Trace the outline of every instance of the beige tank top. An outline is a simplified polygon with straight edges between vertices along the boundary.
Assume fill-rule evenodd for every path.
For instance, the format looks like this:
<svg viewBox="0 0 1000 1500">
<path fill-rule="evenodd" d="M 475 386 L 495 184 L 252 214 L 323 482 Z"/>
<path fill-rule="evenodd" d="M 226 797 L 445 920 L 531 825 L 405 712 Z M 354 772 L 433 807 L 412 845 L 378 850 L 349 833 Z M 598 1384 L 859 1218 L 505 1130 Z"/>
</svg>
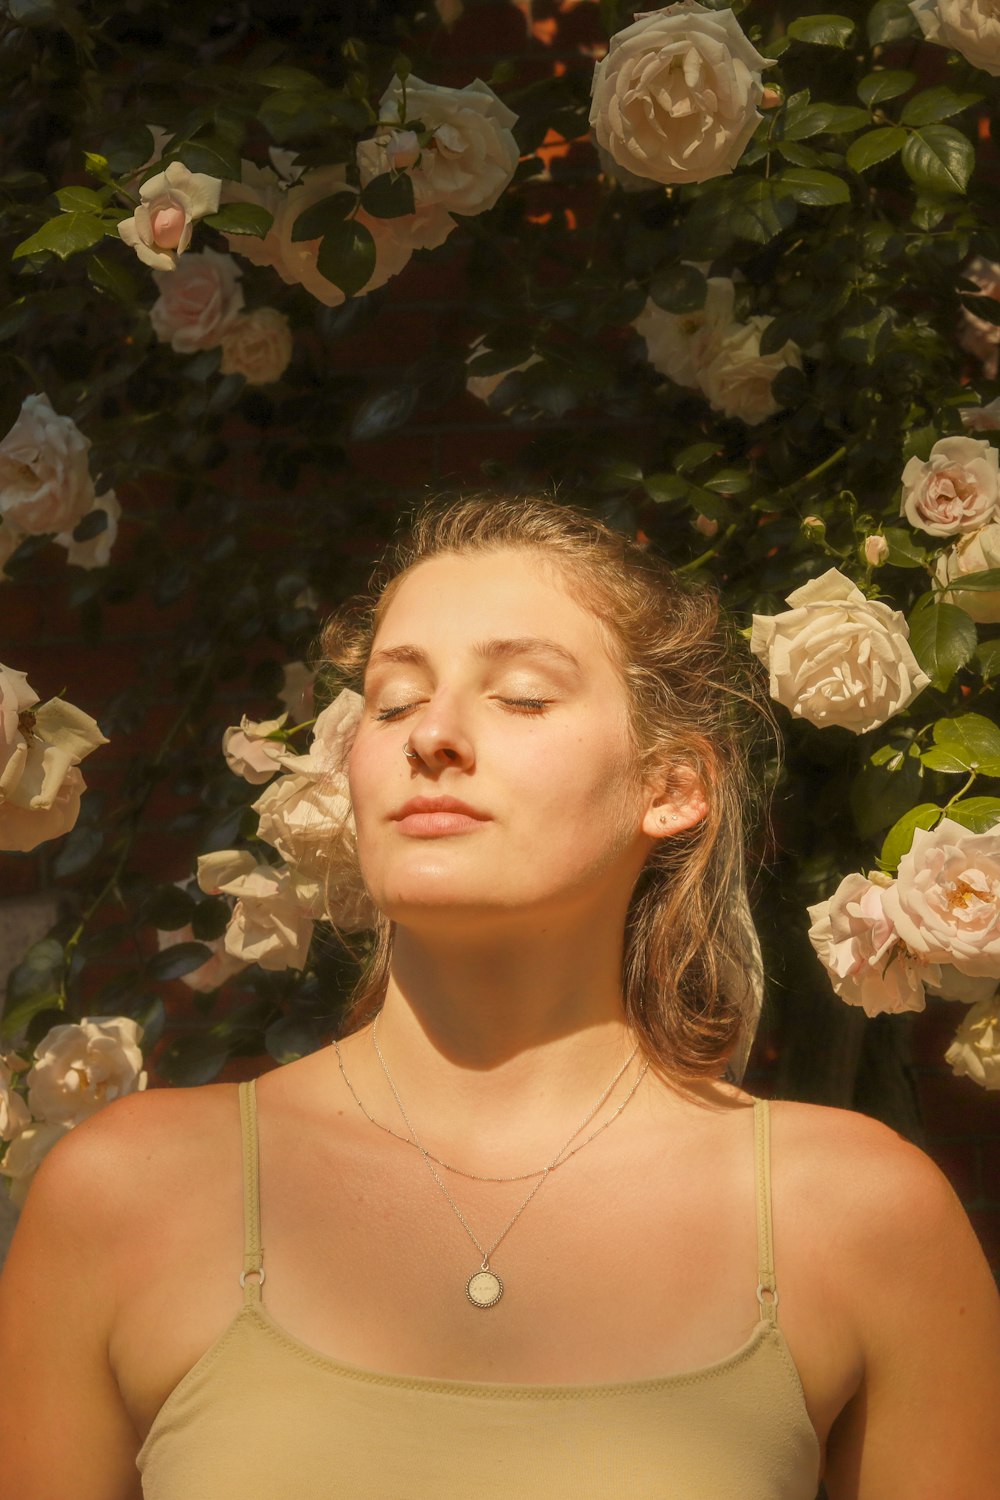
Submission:
<svg viewBox="0 0 1000 1500">
<path fill-rule="evenodd" d="M 821 1450 L 806 1408 L 801 1380 L 777 1320 L 770 1205 L 768 1103 L 754 1100 L 755 1176 L 758 1251 L 757 1320 L 745 1342 L 727 1357 L 694 1371 L 606 1384 L 513 1384 L 397 1375 L 346 1364 L 303 1343 L 273 1321 L 263 1303 L 255 1085 L 239 1084 L 243 1147 L 244 1219 L 243 1304 L 216 1340 L 164 1401 L 136 1458 L 146 1500 L 816 1500 Z"/>
</svg>

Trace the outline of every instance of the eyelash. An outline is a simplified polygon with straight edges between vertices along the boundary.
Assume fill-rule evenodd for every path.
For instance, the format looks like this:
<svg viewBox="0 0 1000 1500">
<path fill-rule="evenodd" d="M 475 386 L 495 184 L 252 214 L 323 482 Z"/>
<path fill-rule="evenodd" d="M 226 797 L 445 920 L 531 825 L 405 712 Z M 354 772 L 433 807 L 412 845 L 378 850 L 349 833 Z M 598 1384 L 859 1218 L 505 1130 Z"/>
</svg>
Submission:
<svg viewBox="0 0 1000 1500">
<path fill-rule="evenodd" d="M 499 698 L 501 702 L 516 708 L 521 713 L 542 714 L 546 712 L 548 705 L 554 700 L 540 699 L 511 699 Z M 375 720 L 390 721 L 396 718 L 408 709 L 417 705 L 407 704 L 383 710 L 374 714 Z"/>
</svg>

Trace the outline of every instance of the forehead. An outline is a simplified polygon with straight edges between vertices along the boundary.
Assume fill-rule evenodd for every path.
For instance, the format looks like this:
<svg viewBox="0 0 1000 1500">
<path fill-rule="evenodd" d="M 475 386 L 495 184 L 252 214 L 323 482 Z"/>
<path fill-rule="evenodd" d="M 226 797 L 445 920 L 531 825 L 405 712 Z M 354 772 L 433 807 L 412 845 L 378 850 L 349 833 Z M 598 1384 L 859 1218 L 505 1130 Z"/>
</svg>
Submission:
<svg viewBox="0 0 1000 1500">
<path fill-rule="evenodd" d="M 575 655 L 583 667 L 594 666 L 615 670 L 610 639 L 595 615 L 573 599 L 573 580 L 546 558 L 519 549 L 486 553 L 444 554 L 419 563 L 403 578 L 381 618 L 372 649 L 409 643 L 450 654 L 488 638 L 516 639 L 538 637 L 559 643 Z"/>
</svg>

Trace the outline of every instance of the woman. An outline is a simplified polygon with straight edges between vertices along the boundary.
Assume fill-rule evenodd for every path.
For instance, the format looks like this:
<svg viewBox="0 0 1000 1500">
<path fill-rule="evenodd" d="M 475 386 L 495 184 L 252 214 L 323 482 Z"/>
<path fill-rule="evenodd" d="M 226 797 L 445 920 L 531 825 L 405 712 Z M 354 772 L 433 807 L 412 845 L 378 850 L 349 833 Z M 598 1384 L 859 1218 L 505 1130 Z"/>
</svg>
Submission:
<svg viewBox="0 0 1000 1500">
<path fill-rule="evenodd" d="M 379 914 L 373 961 L 336 1044 L 244 1085 L 157 1092 L 119 1100 L 66 1136 L 47 1157 L 28 1196 L 0 1288 L 0 1475 L 16 1499 L 276 1500 L 280 1497 L 691 1500 L 813 1500 L 821 1477 L 832 1500 L 991 1500 L 999 1494 L 1000 1305 L 984 1257 L 957 1197 L 928 1157 L 878 1122 L 846 1110 L 755 1100 L 737 1085 L 760 988 L 743 884 L 741 805 L 749 790 L 754 724 L 767 723 L 767 704 L 710 590 L 694 588 L 595 521 L 548 502 L 473 500 L 426 514 L 367 618 L 341 617 L 325 635 L 332 665 L 364 690 L 364 709 L 348 760 L 361 872 Z"/>
</svg>

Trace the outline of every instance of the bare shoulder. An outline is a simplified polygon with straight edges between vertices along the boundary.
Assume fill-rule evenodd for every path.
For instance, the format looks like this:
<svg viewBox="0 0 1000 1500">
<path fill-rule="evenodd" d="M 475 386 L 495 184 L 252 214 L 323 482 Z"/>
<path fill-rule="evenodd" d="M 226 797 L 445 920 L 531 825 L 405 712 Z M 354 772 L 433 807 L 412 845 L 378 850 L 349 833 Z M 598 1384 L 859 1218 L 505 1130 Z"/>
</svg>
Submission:
<svg viewBox="0 0 1000 1500">
<path fill-rule="evenodd" d="M 995 1500 L 995 1476 L 1000 1466 L 1000 1432 L 991 1407 L 1000 1381 L 1000 1296 L 978 1237 L 951 1183 L 928 1153 L 880 1121 L 854 1111 L 777 1100 L 772 1106 L 772 1142 L 788 1165 L 794 1187 L 816 1211 L 811 1231 L 817 1256 L 836 1268 L 838 1290 L 862 1355 L 863 1375 L 857 1390 L 831 1429 L 824 1480 L 830 1500 L 937 1500 L 946 1493 L 974 1500 Z"/>
</svg>

